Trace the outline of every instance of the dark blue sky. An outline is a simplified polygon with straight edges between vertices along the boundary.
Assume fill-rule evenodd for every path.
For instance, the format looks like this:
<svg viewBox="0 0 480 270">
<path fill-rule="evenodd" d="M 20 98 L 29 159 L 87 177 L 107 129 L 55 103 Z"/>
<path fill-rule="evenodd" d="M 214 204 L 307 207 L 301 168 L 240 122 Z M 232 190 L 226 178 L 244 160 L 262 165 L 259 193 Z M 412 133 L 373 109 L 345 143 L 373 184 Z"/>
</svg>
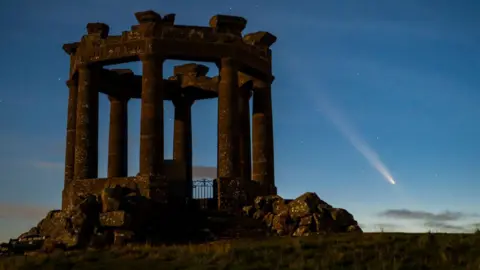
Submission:
<svg viewBox="0 0 480 270">
<path fill-rule="evenodd" d="M 245 33 L 263 30 L 275 34 L 279 41 L 272 47 L 275 79 L 273 87 L 276 180 L 280 195 L 293 198 L 306 191 L 313 191 L 335 206 L 345 208 L 354 214 L 366 231 L 379 229 L 407 231 L 443 230 L 448 231 L 465 230 L 480 222 L 478 215 L 480 180 L 480 91 L 480 1 L 388 1 L 288 1 L 284 0 L 206 1 L 187 0 L 175 1 L 137 1 L 113 0 L 57 1 L 5 0 L 0 2 L 0 24 L 3 36 L 0 46 L 0 143 L 0 240 L 15 236 L 37 222 L 47 209 L 59 207 L 62 187 L 67 100 L 68 88 L 64 85 L 68 75 L 69 59 L 62 49 L 62 44 L 80 40 L 88 22 L 104 22 L 110 25 L 112 34 L 118 34 L 136 24 L 134 12 L 152 9 L 162 14 L 177 13 L 176 24 L 207 26 L 211 16 L 221 13 L 242 16 L 249 20 Z M 194 165 L 215 167 L 217 106 L 216 100 L 197 102 L 193 108 Z M 129 173 L 134 176 L 138 170 L 139 101 L 130 101 Z M 102 95 L 100 107 L 100 176 L 106 176 L 109 100 Z M 166 157 L 172 157 L 173 105 L 166 103 L 165 125 Z M 398 184 L 390 185 L 378 171 L 383 169 L 378 161 L 382 162 Z M 166 61 L 164 77 L 172 75 L 172 66 L 184 62 Z M 139 63 L 120 65 L 141 74 Z M 208 63 L 211 68 L 209 75 L 217 76 L 217 68 Z"/>
</svg>

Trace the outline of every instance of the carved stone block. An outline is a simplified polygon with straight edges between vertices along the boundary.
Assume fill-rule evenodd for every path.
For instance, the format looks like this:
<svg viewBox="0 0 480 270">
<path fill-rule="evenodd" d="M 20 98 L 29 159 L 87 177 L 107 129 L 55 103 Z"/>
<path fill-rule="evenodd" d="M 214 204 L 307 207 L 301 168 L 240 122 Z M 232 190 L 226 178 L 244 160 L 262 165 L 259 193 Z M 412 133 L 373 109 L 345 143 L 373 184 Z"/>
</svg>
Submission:
<svg viewBox="0 0 480 270">
<path fill-rule="evenodd" d="M 277 38 L 272 34 L 268 32 L 260 31 L 259 32 L 251 33 L 244 36 L 243 39 L 245 43 L 250 45 L 259 46 L 269 47 L 275 43 Z"/>
<path fill-rule="evenodd" d="M 247 20 L 241 17 L 234 16 L 220 15 L 216 15 L 211 18 L 209 23 L 210 27 L 214 28 L 217 32 L 237 34 L 238 34 L 239 36 L 246 26 L 247 22 Z"/>
</svg>

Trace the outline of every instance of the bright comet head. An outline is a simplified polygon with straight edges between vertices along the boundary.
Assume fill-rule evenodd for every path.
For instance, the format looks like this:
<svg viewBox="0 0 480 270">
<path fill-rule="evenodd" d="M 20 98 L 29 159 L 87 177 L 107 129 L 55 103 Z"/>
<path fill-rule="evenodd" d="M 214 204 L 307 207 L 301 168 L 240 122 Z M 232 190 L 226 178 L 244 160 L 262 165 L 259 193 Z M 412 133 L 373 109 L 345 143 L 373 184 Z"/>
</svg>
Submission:
<svg viewBox="0 0 480 270">
<path fill-rule="evenodd" d="M 395 185 L 396 184 L 395 180 L 391 177 L 390 176 L 389 181 L 392 185 Z"/>
</svg>

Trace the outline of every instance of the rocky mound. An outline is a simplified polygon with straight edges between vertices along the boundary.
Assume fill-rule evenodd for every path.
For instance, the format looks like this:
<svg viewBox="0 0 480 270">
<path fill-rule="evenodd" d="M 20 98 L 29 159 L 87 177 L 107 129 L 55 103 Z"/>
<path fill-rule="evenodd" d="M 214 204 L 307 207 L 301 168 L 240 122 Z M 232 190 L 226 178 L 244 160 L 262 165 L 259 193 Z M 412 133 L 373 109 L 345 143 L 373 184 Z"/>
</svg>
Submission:
<svg viewBox="0 0 480 270">
<path fill-rule="evenodd" d="M 314 233 L 343 232 L 361 232 L 360 228 L 351 214 L 343 209 L 335 208 L 323 201 L 314 193 L 306 193 L 293 200 L 285 200 L 279 196 L 262 196 L 255 198 L 254 205 L 242 207 L 244 215 L 229 214 L 217 211 L 201 211 L 194 205 L 187 206 L 183 209 L 165 207 L 157 204 L 139 194 L 138 189 L 118 186 L 106 187 L 99 196 L 93 195 L 86 195 L 81 202 L 71 209 L 50 211 L 44 219 L 36 226 L 11 243 L 12 247 L 21 250 L 31 248 L 26 243 L 32 243 L 31 239 L 45 239 L 43 249 L 53 250 L 57 247 L 68 248 L 80 248 L 90 246 L 99 247 L 115 244 L 123 244 L 129 242 L 151 243 L 190 242 L 229 238 L 257 237 L 275 234 L 279 235 L 304 236 Z"/>
<path fill-rule="evenodd" d="M 332 206 L 320 199 L 316 193 L 307 192 L 294 200 L 285 200 L 279 196 L 260 196 L 256 198 L 253 205 L 243 207 L 243 213 L 248 216 L 262 221 L 265 226 L 273 232 L 281 236 L 287 235 L 296 236 L 306 236 L 313 233 L 330 233 L 353 232 L 363 232 L 354 218 L 347 210 L 339 208 L 333 208 Z"/>
<path fill-rule="evenodd" d="M 172 227 L 181 229 L 185 236 L 188 237 L 190 223 L 184 221 L 185 217 L 193 218 L 193 213 L 186 214 L 187 209 L 165 209 L 140 194 L 135 188 L 116 185 L 105 188 L 99 196 L 88 194 L 73 208 L 66 210 L 51 210 L 44 219 L 26 233 L 20 235 L 18 239 L 26 238 L 32 235 L 37 235 L 48 238 L 50 242 L 59 243 L 69 248 L 92 246 L 100 246 L 112 244 L 120 244 L 130 241 L 149 241 L 148 237 L 153 237 L 164 232 L 168 239 Z"/>
</svg>

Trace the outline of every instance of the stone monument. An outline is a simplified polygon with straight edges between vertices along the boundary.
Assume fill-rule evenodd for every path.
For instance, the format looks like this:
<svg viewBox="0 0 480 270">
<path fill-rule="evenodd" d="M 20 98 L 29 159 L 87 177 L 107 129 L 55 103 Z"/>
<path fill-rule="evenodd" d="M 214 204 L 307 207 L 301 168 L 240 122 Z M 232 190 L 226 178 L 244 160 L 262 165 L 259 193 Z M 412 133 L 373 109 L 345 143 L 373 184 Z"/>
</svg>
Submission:
<svg viewBox="0 0 480 270">
<path fill-rule="evenodd" d="M 272 67 L 270 46 L 276 41 L 276 37 L 267 32 L 257 32 L 241 36 L 247 21 L 241 17 L 218 15 L 211 17 L 209 27 L 176 25 L 174 13 L 162 16 L 153 11 L 134 13 L 139 24 L 117 36 L 109 35 L 109 26 L 103 23 L 87 23 L 87 34 L 82 37 L 80 42 L 66 44 L 62 47 L 70 55 L 69 92 L 64 187 L 62 199 L 62 209 L 68 209 L 79 203 L 83 195 L 92 194 L 99 195 L 107 185 L 133 186 L 145 197 L 159 203 L 170 204 L 181 204 L 192 197 L 192 142 L 191 107 L 195 101 L 210 98 L 218 98 L 218 122 L 217 197 L 219 210 L 239 209 L 257 196 L 276 195 L 274 172 L 273 126 L 271 97 Z M 128 99 L 141 98 L 139 173 L 129 177 L 127 169 L 127 129 Z M 110 102 L 110 118 L 108 152 L 108 178 L 98 178 L 98 93 L 108 94 Z M 174 160 L 164 160 L 164 127 L 163 100 L 171 100 L 175 107 L 174 140 Z M 191 63 L 175 67 L 174 76 L 163 80 L 163 61 L 173 59 L 213 62 L 219 67 L 219 75 L 213 78 L 207 77 L 208 67 Z M 130 70 L 107 70 L 105 66 L 134 61 L 142 61 L 142 76 L 136 75 Z M 250 129 L 249 98 L 253 98 L 252 133 Z"/>
</svg>

